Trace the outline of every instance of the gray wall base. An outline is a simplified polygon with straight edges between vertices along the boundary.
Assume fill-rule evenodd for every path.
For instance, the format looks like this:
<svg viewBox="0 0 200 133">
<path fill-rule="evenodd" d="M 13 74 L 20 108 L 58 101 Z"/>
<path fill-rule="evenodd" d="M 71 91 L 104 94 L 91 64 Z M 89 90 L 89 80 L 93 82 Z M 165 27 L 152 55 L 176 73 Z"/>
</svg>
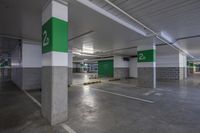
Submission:
<svg viewBox="0 0 200 133">
<path fill-rule="evenodd" d="M 130 77 L 129 76 L 129 68 L 114 68 L 114 78 L 120 78 L 121 79 Z"/>
<path fill-rule="evenodd" d="M 158 67 L 156 68 L 157 80 L 161 81 L 170 80 L 181 80 L 185 78 L 186 77 L 185 73 L 186 75 L 186 68 L 182 67 Z"/>
<path fill-rule="evenodd" d="M 46 67 L 43 67 L 42 70 L 42 113 L 45 118 L 53 125 L 66 121 L 68 117 L 67 115 L 68 113 L 68 67 L 58 66 L 50 66 Z"/>
<path fill-rule="evenodd" d="M 73 73 L 80 73 L 81 72 L 81 68 L 73 68 Z"/>
<path fill-rule="evenodd" d="M 12 68 L 11 71 L 11 80 L 20 88 L 24 90 L 29 90 L 40 89 L 41 87 L 41 68 L 22 68 L 18 67 L 20 68 Z"/>
<path fill-rule="evenodd" d="M 23 75 L 22 73 L 23 77 L 23 84 L 22 89 L 29 90 L 36 89 L 40 89 L 41 87 L 41 68 L 23 68 L 22 71 Z"/>
<path fill-rule="evenodd" d="M 23 83 L 22 81 L 23 79 L 23 74 L 22 76 L 23 72 L 22 74 L 22 68 L 18 67 L 13 68 L 15 67 L 11 68 L 11 78 L 12 82 L 16 84 L 18 87 L 22 89 L 23 84 L 22 86 Z"/>
<path fill-rule="evenodd" d="M 150 88 L 156 88 L 156 75 L 155 73 L 156 69 L 152 67 L 140 67 L 142 68 L 138 68 L 138 81 L 137 86 L 141 87 Z"/>
</svg>

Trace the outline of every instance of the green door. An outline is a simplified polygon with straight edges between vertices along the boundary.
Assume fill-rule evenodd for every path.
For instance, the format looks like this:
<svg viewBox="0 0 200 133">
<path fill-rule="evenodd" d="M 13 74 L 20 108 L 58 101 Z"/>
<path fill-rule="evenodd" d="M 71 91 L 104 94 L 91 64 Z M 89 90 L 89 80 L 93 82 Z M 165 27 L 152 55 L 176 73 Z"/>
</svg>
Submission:
<svg viewBox="0 0 200 133">
<path fill-rule="evenodd" d="M 114 72 L 113 67 L 113 60 L 101 60 L 103 61 L 98 61 L 98 73 L 99 77 L 113 77 L 113 70 Z"/>
</svg>

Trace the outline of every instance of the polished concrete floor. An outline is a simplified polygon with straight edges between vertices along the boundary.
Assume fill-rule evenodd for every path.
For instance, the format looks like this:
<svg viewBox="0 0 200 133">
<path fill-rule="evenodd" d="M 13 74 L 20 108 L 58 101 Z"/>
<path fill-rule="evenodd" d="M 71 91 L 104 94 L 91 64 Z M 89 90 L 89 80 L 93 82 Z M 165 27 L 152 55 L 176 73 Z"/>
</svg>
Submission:
<svg viewBox="0 0 200 133">
<path fill-rule="evenodd" d="M 158 86 L 157 89 L 141 88 L 134 86 L 135 79 L 110 82 L 104 82 L 100 84 L 96 84 L 84 86 L 78 84 L 69 88 L 69 120 L 65 124 L 72 128 L 76 133 L 156 133 L 199 133 L 200 129 L 200 87 L 200 75 L 196 75 L 189 78 L 185 81 L 177 82 L 158 82 Z M 0 132 L 10 133 L 11 132 L 46 132 L 57 132 L 61 130 L 60 128 L 48 126 L 47 122 L 41 117 L 40 108 L 35 104 L 22 92 L 17 89 L 14 85 L 9 82 L 5 82 L 1 84 L 0 97 Z M 33 96 L 40 102 L 41 91 L 28 91 Z"/>
<path fill-rule="evenodd" d="M 19 89 L 11 82 L 7 80 L 2 80 L 1 78 L 0 83 L 0 133 L 65 133 L 65 131 L 59 126 L 51 127 L 46 120 L 41 117 L 41 112 L 40 107 L 33 102 L 24 92 Z M 31 91 L 31 95 L 32 94 L 40 99 L 40 91 Z"/>
<path fill-rule="evenodd" d="M 97 80 L 93 78 L 98 76 L 97 75 L 96 73 L 73 73 L 72 76 L 73 77 L 72 84 L 75 85 L 80 85 L 86 82 Z"/>
</svg>

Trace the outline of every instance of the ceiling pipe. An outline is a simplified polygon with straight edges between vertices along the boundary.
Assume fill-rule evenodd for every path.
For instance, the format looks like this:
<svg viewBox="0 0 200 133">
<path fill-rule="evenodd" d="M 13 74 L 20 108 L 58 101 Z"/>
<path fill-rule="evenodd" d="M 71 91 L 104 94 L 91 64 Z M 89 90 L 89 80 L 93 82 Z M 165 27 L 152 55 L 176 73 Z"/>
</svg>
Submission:
<svg viewBox="0 0 200 133">
<path fill-rule="evenodd" d="M 130 29 L 141 35 L 146 36 L 147 36 L 147 35 L 144 29 L 138 27 L 138 26 L 130 24 L 127 22 L 112 14 L 106 11 L 100 7 L 88 0 L 75 0 L 80 3 L 81 3 L 81 4 L 86 6 L 95 11 L 107 17 L 120 24 L 128 28 L 129 29 Z"/>
<path fill-rule="evenodd" d="M 143 27 L 151 32 L 155 35 L 159 35 L 157 33 L 150 28 L 145 25 L 141 22 L 127 13 L 123 10 L 108 0 L 105 0 L 105 2 L 106 2 L 113 7 L 122 13 L 127 16 L 134 21 Z"/>
<path fill-rule="evenodd" d="M 179 48 L 173 44 L 170 43 L 161 37 L 160 36 L 160 35 L 150 28 L 148 27 L 137 19 L 133 17 L 123 10 L 108 0 L 105 0 L 105 2 L 106 2 L 113 7 L 128 17 L 143 27 L 147 30 L 151 32 L 152 34 L 156 36 L 156 38 L 172 47 L 177 50 L 180 51 L 186 55 L 191 56 L 189 57 L 196 58 L 183 50 Z"/>
</svg>

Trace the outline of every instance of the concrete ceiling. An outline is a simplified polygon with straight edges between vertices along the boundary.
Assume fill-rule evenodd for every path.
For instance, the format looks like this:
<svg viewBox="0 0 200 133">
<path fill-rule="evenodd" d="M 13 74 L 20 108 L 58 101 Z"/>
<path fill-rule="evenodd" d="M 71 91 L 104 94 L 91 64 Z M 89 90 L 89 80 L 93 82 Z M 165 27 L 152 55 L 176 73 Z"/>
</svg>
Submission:
<svg viewBox="0 0 200 133">
<path fill-rule="evenodd" d="M 74 51 L 83 50 L 84 47 L 89 47 L 90 49 L 94 49 L 95 55 L 104 55 L 104 52 L 109 55 L 115 54 L 124 55 L 135 55 L 136 53 L 135 47 L 142 44 L 137 42 L 139 41 L 145 43 L 149 42 L 147 38 L 108 18 L 81 4 L 75 0 L 70 0 L 69 7 L 69 21 L 70 25 L 69 38 L 69 47 Z M 158 33 L 163 32 L 167 34 L 174 41 L 181 38 L 200 35 L 200 28 L 199 24 L 200 20 L 200 0 L 169 0 L 165 1 L 161 0 L 109 0 L 122 9 L 148 26 Z M 29 39 L 37 41 L 41 41 L 41 17 L 42 7 L 47 0 L 20 0 L 16 1 L 10 0 L 0 0 L 0 15 L 1 19 L 0 24 L 0 35 L 6 35 Z M 179 40 L 178 44 L 182 49 L 186 50 L 195 57 L 200 57 L 200 46 L 199 44 L 200 38 L 195 38 Z M 89 0 L 103 9 L 122 19 L 134 24 L 134 22 L 121 14 L 102 0 Z M 170 48 L 160 53 L 172 53 L 175 51 Z M 86 56 L 82 58 L 88 57 Z"/>
<path fill-rule="evenodd" d="M 181 38 L 194 37 L 200 37 L 200 28 L 199 24 L 200 18 L 200 1 L 198 0 L 169 0 L 165 1 L 161 0 L 110 0 L 110 1 L 124 11 L 138 20 L 158 33 L 164 33 L 166 37 L 172 41 L 172 43 Z M 192 50 L 193 49 L 200 49 L 199 40 L 199 39 L 194 38 L 192 39 L 187 39 L 183 41 L 179 41 L 175 43 L 182 48 L 182 49 L 187 51 L 192 55 L 197 58 L 199 58 L 200 57 L 200 53 L 198 53 Z M 106 11 L 118 17 L 123 20 L 127 21 L 134 24 L 135 22 L 117 10 L 106 2 L 102 0 L 89 0 L 93 3 L 97 5 Z M 181 43 L 184 42 L 186 43 Z"/>
<path fill-rule="evenodd" d="M 11 39 L 5 38 L 0 37 L 0 58 L 4 57 L 6 54 L 6 56 L 11 54 L 11 52 L 18 44 L 19 46 L 19 40 L 15 39 Z"/>
<path fill-rule="evenodd" d="M 69 13 L 70 31 L 69 38 L 72 38 L 81 35 L 90 31 L 92 31 L 91 32 L 81 37 L 74 39 L 69 44 L 71 49 L 72 48 L 76 48 L 81 49 L 86 46 L 86 47 L 90 47 L 90 46 L 96 51 L 101 53 L 102 52 L 115 49 L 119 49 L 129 47 L 133 44 L 130 43 L 134 40 L 142 39 L 145 38 L 145 37 L 135 32 L 104 16 L 79 3 L 77 2 L 72 2 L 69 9 Z M 136 46 L 136 43 L 132 45 Z"/>
</svg>

